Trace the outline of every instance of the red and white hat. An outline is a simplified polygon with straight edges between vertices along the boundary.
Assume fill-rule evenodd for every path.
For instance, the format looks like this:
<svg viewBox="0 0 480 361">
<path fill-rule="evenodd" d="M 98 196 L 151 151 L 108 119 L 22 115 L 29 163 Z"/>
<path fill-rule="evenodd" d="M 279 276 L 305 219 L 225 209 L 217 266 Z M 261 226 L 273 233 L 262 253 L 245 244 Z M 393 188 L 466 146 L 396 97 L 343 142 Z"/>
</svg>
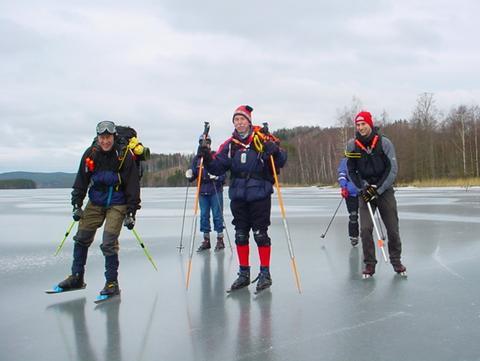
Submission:
<svg viewBox="0 0 480 361">
<path fill-rule="evenodd" d="M 355 124 L 360 121 L 362 121 L 366 123 L 373 129 L 373 119 L 371 113 L 367 111 L 362 111 L 358 113 L 355 118 Z"/>
<path fill-rule="evenodd" d="M 252 121 L 252 116 L 251 111 L 252 113 L 253 109 L 251 106 L 247 105 L 238 106 L 233 115 L 232 120 L 233 122 L 233 118 L 237 115 L 241 115 L 245 117 L 249 122 L 251 125 Z"/>
</svg>

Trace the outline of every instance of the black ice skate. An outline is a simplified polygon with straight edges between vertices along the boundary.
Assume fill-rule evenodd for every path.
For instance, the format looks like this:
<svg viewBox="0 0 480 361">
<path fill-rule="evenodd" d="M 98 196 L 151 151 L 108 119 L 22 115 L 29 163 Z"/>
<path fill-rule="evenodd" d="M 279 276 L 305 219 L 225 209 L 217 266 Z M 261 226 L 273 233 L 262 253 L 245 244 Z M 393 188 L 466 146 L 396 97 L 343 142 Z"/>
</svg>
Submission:
<svg viewBox="0 0 480 361">
<path fill-rule="evenodd" d="M 350 241 L 352 246 L 355 247 L 358 245 L 359 241 L 358 237 L 350 237 Z"/>
<path fill-rule="evenodd" d="M 362 277 L 363 279 L 367 279 L 373 277 L 373 276 L 375 272 L 375 264 L 366 264 L 364 269 L 363 272 Z"/>
<path fill-rule="evenodd" d="M 250 284 L 250 270 L 248 269 L 240 269 L 238 273 L 238 278 L 234 281 L 229 290 L 227 290 L 227 293 L 246 287 Z"/>
<path fill-rule="evenodd" d="M 112 296 L 120 294 L 120 291 L 118 281 L 107 281 L 105 284 L 104 288 L 100 291 L 100 295 Z"/>
<path fill-rule="evenodd" d="M 251 282 L 253 283 L 257 282 L 256 288 L 256 292 L 254 293 L 258 293 L 268 288 L 272 285 L 272 279 L 268 268 L 262 268 L 256 279 Z"/>
<path fill-rule="evenodd" d="M 104 288 L 100 291 L 100 295 L 96 297 L 95 303 L 100 303 L 105 301 L 116 296 L 120 295 L 120 291 L 118 281 L 107 281 L 105 284 Z"/>
<path fill-rule="evenodd" d="M 51 294 L 55 293 L 59 293 L 78 290 L 84 289 L 86 286 L 83 275 L 79 274 L 71 274 L 73 275 L 69 275 L 66 279 L 62 281 L 56 286 L 51 290 L 44 291 L 47 293 Z"/>
<path fill-rule="evenodd" d="M 403 277 L 407 277 L 407 270 L 405 266 L 401 263 L 394 263 L 396 264 L 392 264 L 394 271 L 399 275 Z"/>
</svg>

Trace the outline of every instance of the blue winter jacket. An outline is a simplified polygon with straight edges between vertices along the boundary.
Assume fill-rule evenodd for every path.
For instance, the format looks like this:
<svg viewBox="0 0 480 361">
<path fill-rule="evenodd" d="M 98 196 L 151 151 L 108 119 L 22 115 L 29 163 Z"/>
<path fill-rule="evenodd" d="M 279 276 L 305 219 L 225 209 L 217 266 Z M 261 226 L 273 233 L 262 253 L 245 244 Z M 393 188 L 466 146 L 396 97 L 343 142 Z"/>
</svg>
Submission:
<svg viewBox="0 0 480 361">
<path fill-rule="evenodd" d="M 205 165 L 209 173 L 216 175 L 221 175 L 230 170 L 231 180 L 229 190 L 229 198 L 232 200 L 243 200 L 249 202 L 261 200 L 270 197 L 273 192 L 273 187 L 274 181 L 270 158 L 266 154 L 257 152 L 254 147 L 252 133 L 243 140 L 235 130 L 231 137 L 224 142 L 219 148 L 214 157 Z M 281 149 L 273 156 L 275 167 L 277 171 L 284 166 L 287 160 L 287 155 L 284 150 Z"/>
<path fill-rule="evenodd" d="M 354 183 L 349 180 L 348 175 L 347 162 L 347 158 L 342 158 L 337 170 L 338 176 L 338 182 L 341 188 L 345 188 L 346 187 L 348 189 L 349 195 L 354 197 L 358 196 L 358 190 Z"/>
<path fill-rule="evenodd" d="M 80 164 L 73 186 L 72 197 L 72 204 L 82 206 L 84 198 L 88 189 L 88 196 L 90 200 L 94 205 L 108 207 L 114 205 L 127 205 L 127 212 L 134 212 L 140 208 L 140 185 L 137 167 L 131 153 L 127 151 L 123 164 L 121 160 L 123 152 L 115 146 L 110 152 L 104 152 L 93 146 L 87 149 L 83 155 Z M 89 169 L 86 163 L 87 157 L 94 160 L 94 165 L 93 169 Z"/>
<path fill-rule="evenodd" d="M 223 192 L 223 187 L 225 179 L 225 174 L 219 175 L 217 179 L 211 179 L 209 173 L 204 169 L 202 173 L 202 178 L 200 188 L 200 195 L 212 195 L 219 192 Z M 192 181 L 197 179 L 199 173 L 200 159 L 198 156 L 195 156 L 192 161 L 191 169 L 193 173 L 193 177 L 188 180 Z"/>
</svg>

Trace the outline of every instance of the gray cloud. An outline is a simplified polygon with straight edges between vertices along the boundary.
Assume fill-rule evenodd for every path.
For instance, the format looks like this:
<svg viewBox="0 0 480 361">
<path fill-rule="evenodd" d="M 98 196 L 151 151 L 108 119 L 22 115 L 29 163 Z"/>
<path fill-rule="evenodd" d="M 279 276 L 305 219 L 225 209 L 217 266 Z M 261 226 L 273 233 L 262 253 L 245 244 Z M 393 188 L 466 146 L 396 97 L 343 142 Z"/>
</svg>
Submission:
<svg viewBox="0 0 480 361">
<path fill-rule="evenodd" d="M 461 102 L 478 102 L 480 78 L 477 69 L 479 53 L 475 46 L 479 25 L 475 18 L 480 6 L 474 0 L 446 1 L 343 1 L 339 3 L 328 1 L 255 1 L 233 2 L 209 1 L 136 1 L 76 2 L 19 0 L 0 4 L 0 131 L 15 143 L 15 152 L 6 143 L 0 146 L 0 171 L 20 170 L 75 171 L 80 153 L 90 143 L 97 121 L 108 119 L 137 127 L 143 141 L 156 152 L 192 152 L 205 120 L 211 121 L 214 145 L 218 145 L 232 131 L 231 116 L 236 105 L 246 103 L 254 106 L 254 119 L 258 122 L 269 121 L 272 129 L 302 125 L 334 126 L 338 109 L 350 103 L 352 96 L 358 96 L 366 108 L 379 115 L 385 108 L 391 118 L 408 117 L 419 93 L 427 91 L 436 93 L 439 106 L 447 108 Z"/>
</svg>

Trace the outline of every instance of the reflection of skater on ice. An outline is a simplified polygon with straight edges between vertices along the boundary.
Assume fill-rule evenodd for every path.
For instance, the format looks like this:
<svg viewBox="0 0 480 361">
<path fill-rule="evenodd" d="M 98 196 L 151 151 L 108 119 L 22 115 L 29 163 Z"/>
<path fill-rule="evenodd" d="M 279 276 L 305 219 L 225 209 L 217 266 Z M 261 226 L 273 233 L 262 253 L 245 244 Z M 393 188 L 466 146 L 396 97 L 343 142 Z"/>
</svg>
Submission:
<svg viewBox="0 0 480 361">
<path fill-rule="evenodd" d="M 57 319 L 61 335 L 61 342 L 58 342 L 57 347 L 61 347 L 63 343 L 70 360 L 73 357 L 78 357 L 78 360 L 89 360 L 96 361 L 97 359 L 93 348 L 91 344 L 89 333 L 89 329 L 86 323 L 85 306 L 87 302 L 85 297 L 82 298 L 53 304 L 47 307 L 47 310 L 55 312 L 55 316 Z M 72 331 L 75 343 L 75 353 L 71 348 L 70 335 L 64 327 L 66 323 L 72 321 L 71 328 L 67 329 Z"/>
</svg>

